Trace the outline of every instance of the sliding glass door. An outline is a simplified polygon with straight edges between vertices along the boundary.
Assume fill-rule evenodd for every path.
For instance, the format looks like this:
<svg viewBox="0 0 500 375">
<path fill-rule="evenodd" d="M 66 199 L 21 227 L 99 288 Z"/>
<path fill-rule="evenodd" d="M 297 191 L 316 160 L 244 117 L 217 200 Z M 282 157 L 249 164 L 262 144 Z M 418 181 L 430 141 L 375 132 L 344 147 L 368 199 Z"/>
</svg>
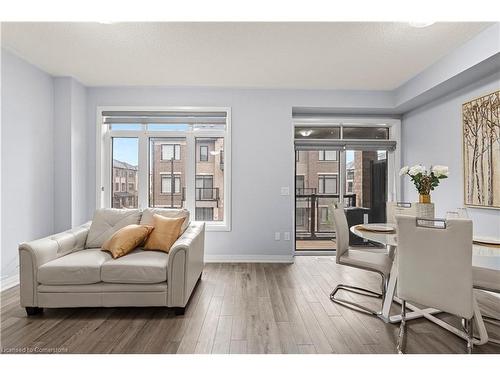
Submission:
<svg viewBox="0 0 500 375">
<path fill-rule="evenodd" d="M 321 251 L 334 251 L 336 235 L 332 217 L 332 210 L 335 203 L 342 202 L 345 208 L 349 226 L 369 222 L 386 222 L 385 208 L 393 182 L 394 175 L 389 173 L 389 164 L 394 165 L 394 159 L 390 164 L 387 159 L 394 158 L 395 143 L 390 140 L 389 127 L 376 126 L 366 127 L 339 124 L 334 126 L 308 127 L 296 127 L 295 147 L 295 240 L 296 250 L 300 252 Z M 354 246 L 367 246 L 366 242 L 351 236 L 350 243 Z"/>
</svg>

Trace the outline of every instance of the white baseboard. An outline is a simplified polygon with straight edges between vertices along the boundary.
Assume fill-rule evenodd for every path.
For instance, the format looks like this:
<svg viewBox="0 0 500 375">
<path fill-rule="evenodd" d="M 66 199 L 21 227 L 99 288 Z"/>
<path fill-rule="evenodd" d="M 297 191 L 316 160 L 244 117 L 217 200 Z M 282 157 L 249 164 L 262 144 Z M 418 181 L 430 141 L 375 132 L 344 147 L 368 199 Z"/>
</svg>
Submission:
<svg viewBox="0 0 500 375">
<path fill-rule="evenodd" d="M 1 284 L 0 291 L 3 291 L 18 285 L 19 283 L 19 274 L 15 274 L 15 275 L 10 276 L 2 280 L 1 279 Z"/>
<path fill-rule="evenodd" d="M 206 263 L 293 263 L 295 258 L 291 255 L 205 255 L 204 259 Z"/>
</svg>

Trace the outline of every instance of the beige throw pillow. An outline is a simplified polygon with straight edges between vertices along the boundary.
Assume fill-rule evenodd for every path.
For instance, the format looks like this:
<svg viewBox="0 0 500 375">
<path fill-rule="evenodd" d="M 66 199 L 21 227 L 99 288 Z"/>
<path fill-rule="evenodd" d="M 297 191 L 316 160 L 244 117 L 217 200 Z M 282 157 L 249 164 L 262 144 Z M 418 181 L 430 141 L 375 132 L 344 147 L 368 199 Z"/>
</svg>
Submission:
<svg viewBox="0 0 500 375">
<path fill-rule="evenodd" d="M 128 225 L 120 229 L 112 235 L 112 237 L 105 241 L 101 249 L 104 251 L 109 251 L 114 259 L 118 258 L 127 254 L 142 244 L 154 228 L 152 226 L 133 224 L 132 225 Z"/>
<path fill-rule="evenodd" d="M 170 218 L 155 214 L 153 216 L 153 221 L 154 229 L 149 236 L 144 246 L 144 250 L 159 250 L 168 253 L 173 244 L 179 237 L 181 233 L 181 228 L 185 218 Z"/>
</svg>

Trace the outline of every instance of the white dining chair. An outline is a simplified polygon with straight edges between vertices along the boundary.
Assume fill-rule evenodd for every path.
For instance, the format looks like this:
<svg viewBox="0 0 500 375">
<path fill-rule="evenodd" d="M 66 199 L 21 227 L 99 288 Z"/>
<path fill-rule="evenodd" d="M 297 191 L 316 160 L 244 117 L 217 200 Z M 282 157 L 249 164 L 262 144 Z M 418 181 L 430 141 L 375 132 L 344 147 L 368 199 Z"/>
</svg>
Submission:
<svg viewBox="0 0 500 375">
<path fill-rule="evenodd" d="M 381 293 L 356 286 L 342 284 L 338 284 L 330 295 L 330 299 L 334 302 L 359 311 L 373 315 L 378 315 L 381 311 L 376 311 L 355 302 L 335 297 L 338 291 L 342 290 L 376 298 L 384 298 L 387 287 L 387 282 L 392 264 L 392 259 L 385 253 L 377 253 L 360 250 L 356 250 L 349 247 L 349 229 L 344 209 L 342 205 L 336 204 L 333 209 L 333 219 L 336 235 L 336 263 L 339 264 L 364 270 L 377 273 L 381 276 Z"/>
<path fill-rule="evenodd" d="M 497 270 L 480 267 L 472 267 L 473 287 L 474 289 L 486 291 L 495 293 L 500 294 L 500 270 Z M 500 320 L 496 317 L 491 316 L 482 314 L 484 321 L 497 325 L 500 325 Z M 500 344 L 500 340 L 494 339 L 489 338 L 489 342 Z"/>
<path fill-rule="evenodd" d="M 387 223 L 396 224 L 396 215 L 414 215 L 415 210 L 412 207 L 412 203 L 408 202 L 400 202 L 390 201 L 386 203 L 386 219 Z"/>
<path fill-rule="evenodd" d="M 480 316 L 473 294 L 472 273 L 472 221 L 465 219 L 433 220 L 424 220 L 409 216 L 397 216 L 398 234 L 398 247 L 396 259 L 398 268 L 397 292 L 402 304 L 401 323 L 397 346 L 398 352 L 403 354 L 406 343 L 406 301 L 434 308 L 458 316 L 465 321 L 464 327 L 468 353 L 472 353 L 473 345 L 473 324 L 474 316 Z M 440 320 L 439 325 L 445 328 L 448 323 Z M 481 319 L 480 323 L 484 326 Z"/>
</svg>

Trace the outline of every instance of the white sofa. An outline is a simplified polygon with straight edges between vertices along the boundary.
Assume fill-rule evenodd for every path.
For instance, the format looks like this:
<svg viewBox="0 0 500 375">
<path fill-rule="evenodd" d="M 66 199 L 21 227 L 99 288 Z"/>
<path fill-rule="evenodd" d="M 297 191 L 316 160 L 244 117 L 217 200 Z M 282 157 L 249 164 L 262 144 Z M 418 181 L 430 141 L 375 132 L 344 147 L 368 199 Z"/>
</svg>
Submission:
<svg viewBox="0 0 500 375">
<path fill-rule="evenodd" d="M 203 222 L 189 222 L 189 211 L 172 209 L 149 209 L 141 210 L 97 209 L 93 221 L 78 227 L 55 235 L 19 244 L 20 270 L 20 302 L 30 316 L 36 314 L 47 308 L 74 307 L 160 306 L 173 307 L 177 314 L 182 314 L 196 285 L 202 274 L 204 254 L 204 238 L 205 226 Z M 111 254 L 100 249 L 103 242 L 119 229 L 130 224 L 150 224 L 154 213 L 171 217 L 186 216 L 183 228 L 184 232 L 174 244 L 168 254 L 160 251 L 145 251 L 139 248 L 128 254 L 117 259 L 112 259 Z"/>
</svg>

